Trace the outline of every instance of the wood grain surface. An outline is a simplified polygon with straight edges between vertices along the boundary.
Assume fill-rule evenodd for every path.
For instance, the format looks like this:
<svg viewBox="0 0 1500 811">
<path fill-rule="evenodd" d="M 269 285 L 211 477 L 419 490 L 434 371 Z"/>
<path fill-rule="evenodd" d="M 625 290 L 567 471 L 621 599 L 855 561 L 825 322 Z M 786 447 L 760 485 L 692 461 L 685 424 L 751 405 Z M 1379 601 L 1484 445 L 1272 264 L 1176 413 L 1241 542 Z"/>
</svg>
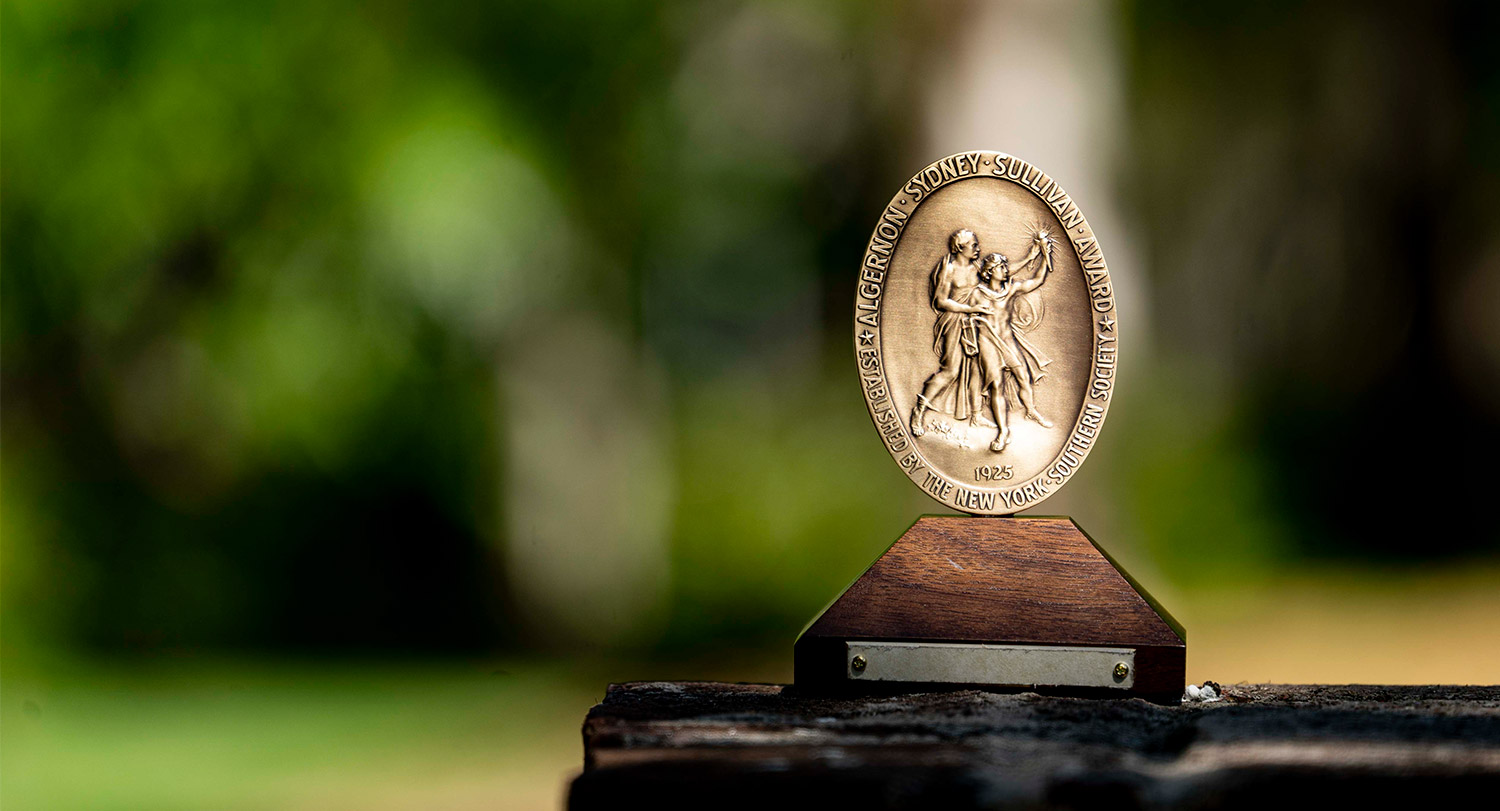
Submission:
<svg viewBox="0 0 1500 811">
<path fill-rule="evenodd" d="M 814 696 L 780 685 L 653 682 L 612 686 L 584 722 L 585 769 L 571 787 L 570 806 L 579 810 L 640 806 L 659 808 L 989 808 L 1262 809 L 1279 806 L 1340 808 L 1451 807 L 1500 790 L 1500 687 L 1226 685 L 1224 701 L 1164 706 L 1136 699 L 1095 700 L 966 690 L 869 697 Z"/>
<path fill-rule="evenodd" d="M 1181 694 L 1185 670 L 1185 634 L 1178 623 L 1110 560 L 1070 518 L 928 516 L 921 518 L 803 632 L 796 645 L 796 685 L 811 690 L 851 688 L 845 674 L 843 643 L 849 640 L 929 641 L 1005 644 L 1130 647 L 1137 649 L 1135 693 L 1173 701 Z"/>
</svg>

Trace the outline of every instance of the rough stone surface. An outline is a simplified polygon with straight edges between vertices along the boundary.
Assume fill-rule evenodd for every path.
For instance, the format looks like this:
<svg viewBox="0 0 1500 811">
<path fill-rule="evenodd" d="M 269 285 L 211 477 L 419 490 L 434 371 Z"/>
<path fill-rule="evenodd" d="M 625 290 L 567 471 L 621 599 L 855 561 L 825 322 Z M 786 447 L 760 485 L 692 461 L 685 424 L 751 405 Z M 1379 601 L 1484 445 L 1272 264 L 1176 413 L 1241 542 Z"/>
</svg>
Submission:
<svg viewBox="0 0 1500 811">
<path fill-rule="evenodd" d="M 584 722 L 585 769 L 571 787 L 570 806 L 582 810 L 647 802 L 654 807 L 734 808 L 803 807 L 832 803 L 840 809 L 929 808 L 1265 808 L 1269 804 L 1329 803 L 1342 808 L 1358 801 L 1382 808 L 1407 803 L 1443 805 L 1500 791 L 1500 687 L 1227 685 L 1219 702 L 1161 706 L 1136 699 L 1106 700 L 964 691 L 835 698 L 798 695 L 794 688 L 775 685 L 655 682 L 612 685 Z"/>
</svg>

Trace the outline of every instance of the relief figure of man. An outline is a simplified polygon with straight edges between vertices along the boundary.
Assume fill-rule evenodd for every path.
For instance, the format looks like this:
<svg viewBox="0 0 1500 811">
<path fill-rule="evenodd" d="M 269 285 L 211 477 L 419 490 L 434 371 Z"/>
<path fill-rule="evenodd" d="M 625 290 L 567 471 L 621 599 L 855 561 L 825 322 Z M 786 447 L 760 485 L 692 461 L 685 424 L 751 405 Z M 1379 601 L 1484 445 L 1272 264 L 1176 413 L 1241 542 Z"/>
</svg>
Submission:
<svg viewBox="0 0 1500 811">
<path fill-rule="evenodd" d="M 939 368 L 924 384 L 910 419 L 910 429 L 914 437 L 922 437 L 926 431 L 923 421 L 926 411 L 933 408 L 939 397 L 958 381 L 960 374 L 967 371 L 966 362 L 970 356 L 962 345 L 968 316 L 985 313 L 985 308 L 968 302 L 979 283 L 978 266 L 980 251 L 977 236 L 970 229 L 960 229 L 950 236 L 947 254 L 939 259 L 930 276 L 930 302 L 937 315 L 934 325 L 934 351 L 939 359 Z M 967 417 L 970 404 L 967 386 L 961 386 L 956 413 L 961 420 Z"/>
</svg>

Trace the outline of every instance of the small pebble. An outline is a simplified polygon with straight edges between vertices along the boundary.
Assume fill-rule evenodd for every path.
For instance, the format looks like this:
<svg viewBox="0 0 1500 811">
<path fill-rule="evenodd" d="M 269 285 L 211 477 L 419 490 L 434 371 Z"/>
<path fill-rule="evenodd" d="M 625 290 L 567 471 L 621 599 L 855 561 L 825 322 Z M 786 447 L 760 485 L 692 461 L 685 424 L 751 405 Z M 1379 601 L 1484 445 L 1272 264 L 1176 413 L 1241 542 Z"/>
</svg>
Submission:
<svg viewBox="0 0 1500 811">
<path fill-rule="evenodd" d="M 1216 682 L 1206 681 L 1201 686 L 1188 684 L 1185 688 L 1182 701 L 1186 703 L 1191 702 L 1216 702 L 1222 699 L 1222 690 Z"/>
</svg>

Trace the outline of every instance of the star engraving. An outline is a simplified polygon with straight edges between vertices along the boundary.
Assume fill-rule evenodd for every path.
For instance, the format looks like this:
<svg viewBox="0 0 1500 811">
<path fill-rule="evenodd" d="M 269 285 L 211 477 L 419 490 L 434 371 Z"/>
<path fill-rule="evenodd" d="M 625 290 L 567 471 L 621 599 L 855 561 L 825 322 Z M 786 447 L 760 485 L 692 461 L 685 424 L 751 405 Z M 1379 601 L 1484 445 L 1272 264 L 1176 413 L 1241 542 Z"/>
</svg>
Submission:
<svg viewBox="0 0 1500 811">
<path fill-rule="evenodd" d="M 872 345 L 874 334 L 865 329 L 858 337 L 862 345 Z"/>
<path fill-rule="evenodd" d="M 1113 318 L 1102 318 L 1098 321 L 1101 332 L 1113 332 L 1116 322 Z"/>
</svg>

